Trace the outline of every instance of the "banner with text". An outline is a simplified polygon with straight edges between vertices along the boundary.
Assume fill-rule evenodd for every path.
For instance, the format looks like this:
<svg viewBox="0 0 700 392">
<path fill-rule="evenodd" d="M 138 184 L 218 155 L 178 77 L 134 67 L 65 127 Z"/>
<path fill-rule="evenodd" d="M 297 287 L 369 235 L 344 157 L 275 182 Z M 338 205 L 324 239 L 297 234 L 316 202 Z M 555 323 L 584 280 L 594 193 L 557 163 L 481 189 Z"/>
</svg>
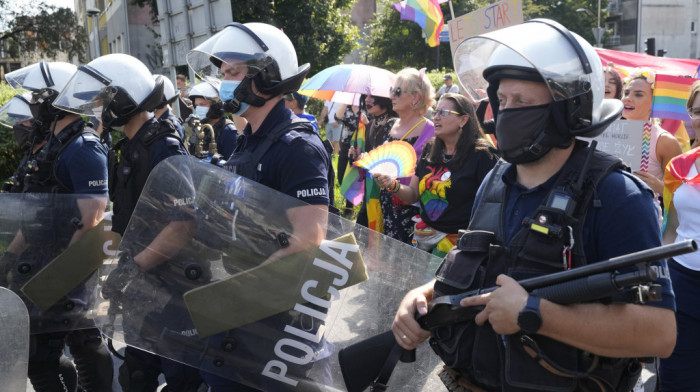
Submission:
<svg viewBox="0 0 700 392">
<path fill-rule="evenodd" d="M 453 19 L 448 22 L 451 52 L 453 56 L 458 45 L 467 38 L 473 36 L 497 30 L 523 22 L 522 4 L 522 0 L 504 0 Z"/>
<path fill-rule="evenodd" d="M 650 147 L 652 126 L 650 122 L 626 120 L 618 120 L 613 123 L 600 135 L 594 138 L 598 142 L 597 149 L 619 157 L 623 162 L 631 167 L 632 171 L 647 171 L 650 157 Z M 581 138 L 588 141 L 592 140 L 588 138 Z"/>
</svg>

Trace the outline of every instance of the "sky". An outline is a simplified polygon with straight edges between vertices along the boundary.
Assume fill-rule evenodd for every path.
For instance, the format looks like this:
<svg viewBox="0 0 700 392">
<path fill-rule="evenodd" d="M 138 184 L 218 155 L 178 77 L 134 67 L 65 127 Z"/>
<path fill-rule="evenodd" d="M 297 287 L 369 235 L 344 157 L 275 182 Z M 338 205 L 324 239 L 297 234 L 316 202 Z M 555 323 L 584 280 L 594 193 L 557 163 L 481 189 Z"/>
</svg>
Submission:
<svg viewBox="0 0 700 392">
<path fill-rule="evenodd" d="M 74 8 L 74 0 L 43 0 L 42 2 L 49 5 L 53 5 L 57 7 L 69 8 L 73 10 Z"/>
</svg>

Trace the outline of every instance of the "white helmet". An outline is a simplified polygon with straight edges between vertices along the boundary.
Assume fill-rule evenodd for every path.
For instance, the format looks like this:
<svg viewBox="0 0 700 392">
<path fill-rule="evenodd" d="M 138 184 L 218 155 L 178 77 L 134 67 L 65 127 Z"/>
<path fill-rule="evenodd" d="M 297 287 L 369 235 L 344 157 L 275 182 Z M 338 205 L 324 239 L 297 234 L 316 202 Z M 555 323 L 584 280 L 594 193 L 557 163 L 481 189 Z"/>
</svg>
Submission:
<svg viewBox="0 0 700 392">
<path fill-rule="evenodd" d="M 228 105 L 234 104 L 226 110 L 236 113 L 242 102 L 255 106 L 262 106 L 268 100 L 252 92 L 251 82 L 255 81 L 257 89 L 263 94 L 273 97 L 298 90 L 309 70 L 309 63 L 299 67 L 295 50 L 290 40 L 279 28 L 263 23 L 232 23 L 188 53 L 187 58 L 188 64 L 200 78 L 207 80 L 223 78 L 220 68 L 224 62 L 234 68 L 243 65 L 247 67 L 245 78 L 233 92 L 233 97 L 222 97 Z"/>
<path fill-rule="evenodd" d="M 125 125 L 133 116 L 143 111 L 152 111 L 162 102 L 164 78 L 159 77 L 155 80 L 146 66 L 137 58 L 124 54 L 108 54 L 100 57 L 83 66 L 78 67 L 78 71 L 54 102 L 54 106 L 64 110 L 87 116 L 95 116 L 101 119 L 105 127 Z"/>
<path fill-rule="evenodd" d="M 15 95 L 13 98 L 0 108 L 0 124 L 10 128 L 17 124 L 21 123 L 28 120 L 32 120 L 33 116 L 30 109 L 29 102 L 23 95 Z"/>
<path fill-rule="evenodd" d="M 188 96 L 194 103 L 194 99 L 198 97 L 205 98 L 211 100 L 219 100 L 219 89 L 220 81 L 216 80 L 204 80 L 192 86 L 189 92 Z"/>
<path fill-rule="evenodd" d="M 476 100 L 480 99 L 478 90 L 487 90 L 496 119 L 498 114 L 498 101 L 496 91 L 501 78 L 510 78 L 544 82 L 548 88 L 555 103 L 559 103 L 566 125 L 561 131 L 564 137 L 580 136 L 593 137 L 602 133 L 610 123 L 619 118 L 622 108 L 620 100 L 604 100 L 604 76 L 600 59 L 591 45 L 581 37 L 554 21 L 546 19 L 533 19 L 524 23 L 470 38 L 460 43 L 455 52 L 455 66 L 460 84 Z"/>
<path fill-rule="evenodd" d="M 154 74 L 153 78 L 155 82 L 158 78 L 162 78 L 163 82 L 163 100 L 157 108 L 158 110 L 168 104 L 171 104 L 179 95 L 174 86 L 171 80 L 163 75 L 159 74 Z"/>
<path fill-rule="evenodd" d="M 34 118 L 38 123 L 40 127 L 45 127 L 53 121 L 62 118 L 66 114 L 52 107 L 52 104 L 59 93 L 66 85 L 70 79 L 75 73 L 77 68 L 75 65 L 64 62 L 47 62 L 43 60 L 34 64 L 6 74 L 5 77 L 9 84 L 19 93 L 24 95 L 25 91 L 32 93 L 26 96 L 27 100 L 34 101 L 30 105 L 30 109 Z"/>
</svg>

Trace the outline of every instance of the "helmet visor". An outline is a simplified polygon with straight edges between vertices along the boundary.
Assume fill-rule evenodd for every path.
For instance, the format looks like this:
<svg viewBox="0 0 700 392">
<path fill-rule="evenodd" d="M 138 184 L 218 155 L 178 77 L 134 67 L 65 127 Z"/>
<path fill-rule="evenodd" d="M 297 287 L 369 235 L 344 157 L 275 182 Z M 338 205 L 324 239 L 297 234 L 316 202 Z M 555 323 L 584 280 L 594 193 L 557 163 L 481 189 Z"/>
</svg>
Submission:
<svg viewBox="0 0 700 392">
<path fill-rule="evenodd" d="M 16 95 L 1 108 L 0 109 L 0 124 L 8 127 L 12 127 L 17 124 L 25 121 L 33 119 L 29 105 L 29 103 L 27 99 L 20 95 Z"/>
<path fill-rule="evenodd" d="M 455 52 L 454 61 L 458 78 L 464 89 L 476 100 L 483 98 L 488 83 L 482 75 L 486 68 L 489 72 L 499 69 L 525 69 L 538 72 L 549 89 L 554 100 L 561 101 L 586 93 L 591 89 L 592 73 L 590 64 L 574 35 L 565 30 L 561 31 L 549 24 L 535 21 L 530 21 L 525 23 L 481 35 L 468 38 L 459 44 Z"/>
<path fill-rule="evenodd" d="M 101 117 L 102 108 L 108 106 L 119 90 L 114 87 L 110 86 L 111 80 L 88 66 L 80 66 L 75 74 L 53 103 L 54 106 L 62 110 L 82 115 Z"/>
<path fill-rule="evenodd" d="M 261 70 L 274 62 L 273 58 L 267 54 L 263 47 L 264 43 L 253 38 L 237 27 L 228 26 L 199 45 L 187 54 L 187 61 L 189 65 L 200 78 L 206 80 L 216 79 L 221 80 L 228 76 L 230 71 L 234 75 L 253 76 Z"/>
</svg>

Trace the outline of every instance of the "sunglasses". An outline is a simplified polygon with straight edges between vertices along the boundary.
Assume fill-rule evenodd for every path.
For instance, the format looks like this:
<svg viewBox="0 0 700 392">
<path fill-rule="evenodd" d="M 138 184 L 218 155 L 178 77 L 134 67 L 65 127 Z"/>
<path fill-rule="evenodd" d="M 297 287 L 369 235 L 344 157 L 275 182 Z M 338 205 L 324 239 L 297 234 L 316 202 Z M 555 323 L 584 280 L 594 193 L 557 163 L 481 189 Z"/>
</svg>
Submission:
<svg viewBox="0 0 700 392">
<path fill-rule="evenodd" d="M 694 107 L 692 108 L 688 108 L 687 111 L 688 116 L 692 119 L 700 119 L 700 107 Z"/>
<path fill-rule="evenodd" d="M 461 114 L 461 113 L 447 109 L 443 109 L 434 111 L 433 117 L 437 117 L 438 115 L 441 117 L 445 117 L 449 115 L 450 114 L 454 114 L 460 116 L 464 114 Z"/>
<path fill-rule="evenodd" d="M 389 89 L 391 95 L 397 98 L 400 97 L 402 92 L 400 87 L 395 87 L 397 88 L 391 87 Z"/>
</svg>

